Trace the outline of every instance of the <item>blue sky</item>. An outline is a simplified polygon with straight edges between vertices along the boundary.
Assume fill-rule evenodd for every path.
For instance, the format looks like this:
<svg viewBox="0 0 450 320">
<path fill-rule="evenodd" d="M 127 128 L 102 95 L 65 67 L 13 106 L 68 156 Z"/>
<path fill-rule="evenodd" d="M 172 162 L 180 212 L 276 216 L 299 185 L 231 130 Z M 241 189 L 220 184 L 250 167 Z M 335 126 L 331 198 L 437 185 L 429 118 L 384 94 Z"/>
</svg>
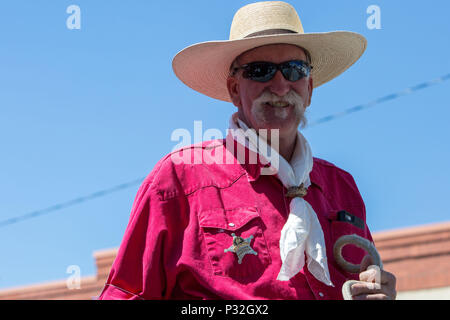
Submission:
<svg viewBox="0 0 450 320">
<path fill-rule="evenodd" d="M 203 129 L 216 128 L 225 133 L 229 117 L 236 110 L 233 105 L 206 97 L 183 85 L 172 72 L 171 60 L 178 51 L 196 42 L 228 39 L 230 22 L 236 10 L 251 1 L 110 1 L 17 0 L 0 3 L 0 220 L 17 216 L 146 176 L 158 160 L 179 143 L 170 140 L 171 133 L 178 127 L 193 131 L 194 121 L 203 120 Z M 352 174 L 366 203 L 368 224 L 373 232 L 447 221 L 450 217 L 447 201 L 450 177 L 449 122 L 450 80 L 440 84 L 304 130 L 315 156 L 328 160 Z M 449 2 L 356 0 L 346 1 L 289 1 L 297 9 L 306 32 L 348 30 L 362 33 L 368 40 L 368 47 L 362 58 L 341 76 L 315 90 L 307 118 L 311 121 L 450 73 Z M 116 247 L 120 244 L 138 185 L 119 192 L 29 220 L 0 228 L 0 289 L 67 278 L 66 270 L 69 265 L 80 265 L 81 276 L 96 274 L 92 251 Z M 68 30 L 66 8 L 73 3 L 81 8 L 81 30 Z M 381 29 L 368 30 L 366 8 L 374 4 L 381 8 Z"/>
</svg>

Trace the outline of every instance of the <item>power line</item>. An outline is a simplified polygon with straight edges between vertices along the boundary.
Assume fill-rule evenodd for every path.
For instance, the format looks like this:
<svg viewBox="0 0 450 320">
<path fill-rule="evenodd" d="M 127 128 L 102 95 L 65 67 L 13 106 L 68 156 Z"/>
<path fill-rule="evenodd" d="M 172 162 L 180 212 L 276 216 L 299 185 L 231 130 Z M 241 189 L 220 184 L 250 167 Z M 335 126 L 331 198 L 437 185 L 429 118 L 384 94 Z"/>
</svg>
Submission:
<svg viewBox="0 0 450 320">
<path fill-rule="evenodd" d="M 57 204 L 51 206 L 44 209 L 33 211 L 29 213 L 19 216 L 7 219 L 0 221 L 0 227 L 2 227 L 20 222 L 29 219 L 44 215 L 54 211 L 58 211 L 96 198 L 102 197 L 115 192 L 140 184 L 145 178 L 145 177 L 128 182 L 120 184 L 112 187 L 83 196 L 64 202 Z"/>
<path fill-rule="evenodd" d="M 60 210 L 88 201 L 137 185 L 141 183 L 146 178 L 144 177 L 129 182 L 120 184 L 110 188 L 99 191 L 48 207 L 47 208 L 35 211 L 19 216 L 0 221 L 0 227 L 2 227 L 47 214 L 51 212 Z M 393 100 L 405 95 L 411 94 L 418 91 L 443 82 L 450 79 L 450 73 L 435 79 L 421 83 L 398 92 L 381 97 L 365 104 L 355 106 L 334 114 L 326 116 L 308 124 L 307 128 L 333 120 L 347 115 L 356 112 L 369 108 L 387 101 Z"/>
<path fill-rule="evenodd" d="M 352 107 L 340 112 L 323 117 L 319 119 L 308 124 L 306 128 L 307 128 L 330 121 L 334 120 L 341 117 L 348 115 L 355 112 L 361 111 L 368 108 L 388 101 L 393 100 L 405 95 L 411 94 L 418 91 L 443 82 L 450 79 L 450 73 L 435 79 L 421 83 L 417 85 L 410 87 L 396 93 L 390 94 L 376 99 L 370 102 Z"/>
</svg>

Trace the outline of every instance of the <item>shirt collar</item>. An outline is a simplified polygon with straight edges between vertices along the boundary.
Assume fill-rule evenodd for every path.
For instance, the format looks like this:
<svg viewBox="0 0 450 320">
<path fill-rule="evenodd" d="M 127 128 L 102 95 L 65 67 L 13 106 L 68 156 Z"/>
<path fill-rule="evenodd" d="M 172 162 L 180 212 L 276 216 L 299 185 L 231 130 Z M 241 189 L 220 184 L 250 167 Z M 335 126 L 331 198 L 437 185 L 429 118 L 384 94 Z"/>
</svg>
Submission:
<svg viewBox="0 0 450 320">
<path fill-rule="evenodd" d="M 266 164 L 264 164 L 259 161 L 259 156 L 258 158 L 258 162 L 255 164 L 245 163 L 242 165 L 245 170 L 247 175 L 248 181 L 253 182 L 258 180 L 258 179 L 261 175 L 261 170 L 266 167 L 270 167 L 270 163 Z M 313 184 L 320 188 L 322 192 L 323 190 L 323 182 L 322 178 L 319 173 L 319 171 L 317 167 L 317 163 L 314 157 L 313 158 L 313 167 L 311 173 L 310 171 L 310 176 L 311 184 Z"/>
<path fill-rule="evenodd" d="M 261 160 L 259 155 L 252 151 L 248 148 L 241 145 L 235 140 L 233 138 L 234 148 L 233 150 L 235 158 L 238 159 L 238 165 L 246 172 L 247 178 L 249 182 L 253 182 L 258 180 L 261 175 L 261 170 L 266 167 L 270 167 L 270 163 L 263 163 Z M 323 192 L 323 180 L 318 170 L 316 158 L 313 157 L 313 167 L 310 173 L 310 177 L 311 183 L 319 187 Z M 245 156 L 240 158 L 236 156 L 242 148 L 245 148 Z M 225 147 L 228 139 L 224 139 L 223 143 Z"/>
</svg>

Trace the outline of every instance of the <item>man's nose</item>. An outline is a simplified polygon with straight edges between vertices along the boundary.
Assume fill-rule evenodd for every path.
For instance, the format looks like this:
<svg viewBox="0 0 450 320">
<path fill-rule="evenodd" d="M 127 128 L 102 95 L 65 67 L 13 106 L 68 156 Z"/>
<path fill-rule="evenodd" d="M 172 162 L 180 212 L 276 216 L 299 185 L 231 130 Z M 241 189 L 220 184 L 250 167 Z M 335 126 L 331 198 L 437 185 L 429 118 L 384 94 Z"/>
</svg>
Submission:
<svg viewBox="0 0 450 320">
<path fill-rule="evenodd" d="M 285 95 L 292 89 L 291 86 L 291 82 L 285 79 L 280 70 L 277 70 L 276 74 L 275 75 L 269 82 L 269 84 L 268 89 L 273 93 L 281 97 Z"/>
</svg>

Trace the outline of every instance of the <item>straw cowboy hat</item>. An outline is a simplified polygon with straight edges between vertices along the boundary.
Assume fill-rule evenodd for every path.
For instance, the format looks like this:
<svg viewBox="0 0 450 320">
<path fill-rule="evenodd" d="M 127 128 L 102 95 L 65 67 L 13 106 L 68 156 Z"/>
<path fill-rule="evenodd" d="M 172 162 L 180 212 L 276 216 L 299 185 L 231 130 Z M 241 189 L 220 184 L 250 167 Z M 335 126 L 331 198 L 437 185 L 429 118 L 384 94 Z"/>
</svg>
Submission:
<svg viewBox="0 0 450 320">
<path fill-rule="evenodd" d="M 365 50 L 367 43 L 366 39 L 361 35 L 353 32 L 339 31 L 320 33 L 304 33 L 302 24 L 296 11 L 290 4 L 279 1 L 268 1 L 249 4 L 239 9 L 234 16 L 231 26 L 229 40 L 204 42 L 192 45 L 182 50 L 173 58 L 172 65 L 174 72 L 181 81 L 191 88 L 210 97 L 221 100 L 231 102 L 227 88 L 226 80 L 229 74 L 231 65 L 235 58 L 246 51 L 260 46 L 280 43 L 297 45 L 307 50 L 311 57 L 312 75 L 315 88 L 331 80 L 341 74 L 358 60 Z"/>
</svg>

